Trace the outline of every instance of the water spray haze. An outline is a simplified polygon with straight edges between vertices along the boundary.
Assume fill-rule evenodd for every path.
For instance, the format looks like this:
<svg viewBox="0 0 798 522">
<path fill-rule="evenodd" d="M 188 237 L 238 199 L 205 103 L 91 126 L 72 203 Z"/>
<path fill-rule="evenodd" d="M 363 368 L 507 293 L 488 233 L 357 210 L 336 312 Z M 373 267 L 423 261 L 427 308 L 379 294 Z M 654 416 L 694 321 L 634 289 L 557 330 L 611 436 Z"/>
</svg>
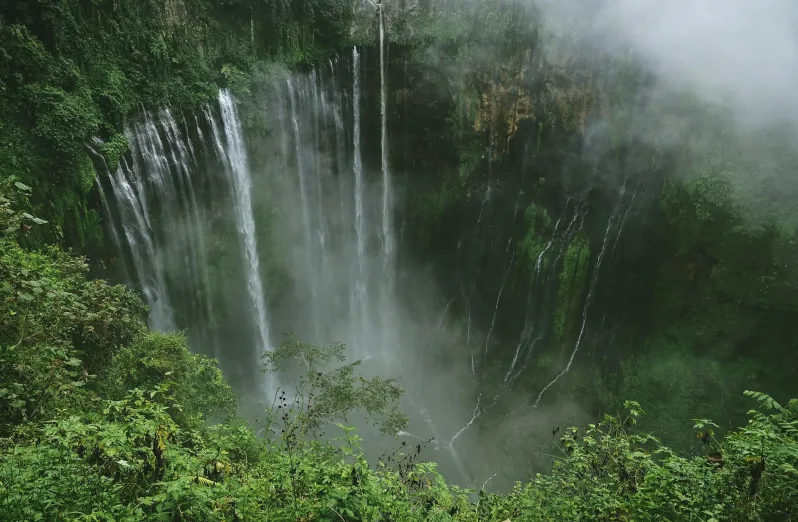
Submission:
<svg viewBox="0 0 798 522">
<path fill-rule="evenodd" d="M 686 88 L 708 102 L 722 105 L 734 111 L 743 123 L 758 124 L 787 119 L 798 123 L 798 99 L 793 95 L 798 87 L 798 36 L 794 29 L 798 20 L 798 4 L 789 0 L 766 0 L 754 2 L 714 0 L 698 2 L 683 0 L 664 2 L 657 0 L 604 0 L 600 2 L 535 0 L 545 17 L 549 28 L 561 33 L 566 31 L 586 46 L 597 46 L 599 50 L 620 57 L 633 53 L 657 74 L 662 82 L 675 88 Z"/>
</svg>

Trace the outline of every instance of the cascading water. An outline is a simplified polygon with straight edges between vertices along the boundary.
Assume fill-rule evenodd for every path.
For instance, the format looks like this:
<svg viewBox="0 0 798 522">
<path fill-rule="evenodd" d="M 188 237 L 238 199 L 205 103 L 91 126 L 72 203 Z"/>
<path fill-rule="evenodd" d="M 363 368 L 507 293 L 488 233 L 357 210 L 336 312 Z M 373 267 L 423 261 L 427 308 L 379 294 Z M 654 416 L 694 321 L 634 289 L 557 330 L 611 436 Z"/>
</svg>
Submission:
<svg viewBox="0 0 798 522">
<path fill-rule="evenodd" d="M 383 250 L 383 262 L 388 284 L 387 289 L 389 299 L 393 290 L 393 258 L 395 247 L 395 242 L 392 229 L 392 183 L 389 166 L 388 151 L 387 110 L 387 99 L 385 71 L 386 54 L 385 43 L 385 21 L 383 3 L 378 3 L 379 14 L 380 78 L 380 104 L 381 126 L 381 166 L 383 182 L 382 201 L 382 228 Z"/>
<path fill-rule="evenodd" d="M 123 158 L 115 174 L 109 177 L 112 190 L 136 274 L 150 311 L 150 325 L 154 330 L 169 331 L 174 329 L 175 324 L 164 272 L 165 256 L 155 248 L 154 230 L 150 220 L 147 192 L 148 186 L 161 187 L 163 179 L 170 176 L 163 171 L 168 170 L 168 164 L 162 149 L 155 147 L 155 143 L 160 143 L 160 138 L 154 138 L 151 134 L 157 134 L 157 129 L 147 115 L 144 123 L 137 125 L 135 129 L 127 129 L 126 134 L 132 150 L 132 166 Z M 175 195 L 171 190 L 155 190 L 164 197 L 172 200 Z"/>
<path fill-rule="evenodd" d="M 490 327 L 486 336 L 484 353 L 485 363 L 487 359 L 490 347 L 492 335 L 496 324 L 496 320 L 502 296 L 507 280 L 515 259 L 515 250 L 513 250 L 508 266 L 501 283 L 494 308 L 493 316 L 491 320 Z M 507 246 L 507 250 L 509 250 L 511 246 L 512 240 L 509 240 Z M 483 370 L 483 377 L 484 375 L 484 371 L 487 367 L 486 363 Z"/>
<path fill-rule="evenodd" d="M 323 196 L 328 174 L 331 169 L 323 158 L 323 154 L 319 153 L 316 157 L 315 167 L 316 171 L 316 179 L 314 204 L 318 218 L 317 226 L 318 230 L 317 234 L 318 248 L 321 258 L 320 277 L 321 292 L 327 295 L 330 291 L 328 277 L 328 268 L 331 264 L 328 257 L 330 250 L 328 243 L 329 239 L 328 220 L 324 218 L 326 213 Z M 314 128 L 314 133 L 316 150 L 322 151 L 322 138 L 328 127 L 328 104 L 324 86 L 324 75 L 314 69 L 312 76 L 313 96 L 313 112 L 316 116 Z"/>
<path fill-rule="evenodd" d="M 244 376 L 262 390 L 272 391 L 261 377 L 253 378 L 252 365 L 260 366 L 259 356 L 271 343 L 265 295 L 261 272 L 252 197 L 252 185 L 240 122 L 231 94 L 223 90 L 219 96 L 219 122 L 209 106 L 203 110 L 213 147 L 205 150 L 205 137 L 199 119 L 194 119 L 191 129 L 184 118 L 178 118 L 168 107 L 154 116 L 142 110 L 141 118 L 125 130 L 131 153 L 121 159 L 116 172 L 98 181 L 108 212 L 111 235 L 130 269 L 120 275 L 131 285 L 140 289 L 150 309 L 149 321 L 152 328 L 164 332 L 186 329 L 192 349 L 217 356 L 232 374 Z M 237 232 L 213 229 L 227 224 L 229 215 L 218 207 L 222 201 L 231 201 L 230 221 Z M 242 349 L 229 343 L 237 341 L 248 347 L 249 362 L 235 361 Z M 226 247 L 227 238 L 240 238 L 240 257 Z M 238 288 L 245 289 L 249 302 L 235 299 Z M 216 152 L 218 163 L 209 156 L 208 150 Z M 219 342 L 223 337 L 230 341 L 222 347 Z M 237 265 L 243 270 L 228 270 Z M 245 385 L 237 377 L 236 384 Z"/>
<path fill-rule="evenodd" d="M 311 220 L 310 198 L 308 194 L 310 185 L 306 179 L 307 175 L 303 159 L 302 146 L 303 142 L 300 130 L 297 107 L 298 103 L 296 92 L 291 81 L 286 81 L 289 96 L 291 120 L 295 147 L 295 157 L 297 177 L 299 184 L 303 221 L 304 223 L 303 232 L 305 243 L 305 259 L 307 274 L 310 280 L 310 296 L 312 300 L 316 297 L 318 288 L 318 272 L 313 269 L 314 250 L 313 243 L 314 232 Z M 313 327 L 314 337 L 319 336 L 320 330 L 316 309 L 313 308 Z"/>
<path fill-rule="evenodd" d="M 236 215 L 238 227 L 242 238 L 247 275 L 247 286 L 259 337 L 259 345 L 263 351 L 270 350 L 270 339 L 263 285 L 261 280 L 259 256 L 257 248 L 251 192 L 251 181 L 246 151 L 242 136 L 241 127 L 234 101 L 228 90 L 222 90 L 219 96 L 219 101 L 226 139 L 226 150 L 227 165 L 236 202 Z"/>
<path fill-rule="evenodd" d="M 349 202 L 351 194 L 350 188 L 351 184 L 347 182 L 349 178 L 344 174 L 346 161 L 346 146 L 345 130 L 342 113 L 344 112 L 343 94 L 339 88 L 336 76 L 336 67 L 338 63 L 338 58 L 336 58 L 334 64 L 333 60 L 329 60 L 331 82 L 330 82 L 333 93 L 332 107 L 335 130 L 335 156 L 336 160 L 335 165 L 338 179 L 337 188 L 339 194 L 340 210 L 340 214 L 339 218 L 342 223 L 346 221 L 351 212 Z M 349 234 L 345 231 L 345 242 L 350 239 Z"/>
<path fill-rule="evenodd" d="M 537 341 L 542 338 L 542 331 L 533 341 L 531 338 L 535 329 L 531 319 L 535 316 L 534 312 L 530 313 L 533 292 L 530 292 L 527 301 L 527 312 L 523 329 L 509 368 L 504 377 L 504 383 L 512 382 L 523 370 L 523 366 L 517 373 L 514 373 L 517 364 L 522 351 L 527 351 L 527 354 L 531 354 Z M 542 262 L 544 258 L 551 248 L 562 220 L 560 217 L 556 222 L 552 236 L 545 248 L 540 253 L 535 263 L 535 267 L 532 279 L 532 288 L 534 289 L 537 285 L 541 276 Z"/>
<path fill-rule="evenodd" d="M 350 358 L 373 360 L 363 368 L 393 377 L 402 370 L 414 423 L 410 430 L 419 437 L 419 427 L 437 438 L 454 471 L 472 486 L 480 473 L 459 456 L 518 383 L 539 350 L 551 347 L 552 304 L 562 280 L 558 277 L 574 239 L 584 242 L 585 198 L 569 199 L 539 238 L 539 250 L 528 256 L 515 235 L 496 236 L 493 229 L 505 201 L 514 223 L 533 199 L 524 191 L 508 191 L 493 171 L 493 140 L 486 151 L 488 182 L 474 192 L 473 213 L 467 217 L 469 239 L 457 241 L 457 260 L 471 251 L 474 257 L 495 256 L 492 284 L 483 283 L 488 270 L 457 267 L 457 292 L 462 301 L 446 295 L 444 314 L 428 313 L 430 305 L 404 301 L 407 276 L 396 268 L 397 240 L 392 222 L 394 189 L 389 166 L 388 89 L 386 78 L 385 15 L 380 5 L 379 97 L 364 96 L 363 89 L 377 80 L 360 50 L 307 72 L 281 76 L 269 102 L 277 106 L 265 123 L 274 132 L 247 148 L 234 100 L 227 90 L 219 93 L 218 106 L 204 107 L 204 121 L 194 119 L 190 129 L 182 118 L 165 109 L 154 118 L 147 113 L 127 131 L 132 150 L 111 180 L 108 198 L 119 223 L 121 248 L 129 253 L 131 271 L 150 304 L 152 325 L 162 330 L 189 329 L 189 337 L 204 339 L 197 345 L 219 356 L 228 374 L 237 364 L 239 375 L 254 374 L 259 355 L 272 346 L 271 329 L 296 333 L 299 339 L 321 343 L 341 341 L 348 345 Z M 529 383 L 541 397 L 571 369 L 576 354 L 584 347 L 587 318 L 603 259 L 613 249 L 611 230 L 622 229 L 628 212 L 612 216 L 586 290 L 579 320 L 580 331 L 562 373 L 550 381 Z M 436 332 L 462 319 L 463 339 L 467 349 L 449 359 L 435 360 L 443 350 Z M 503 315 L 518 298 L 519 277 L 526 277 L 526 310 L 518 320 L 518 330 L 508 333 Z M 446 365 L 460 365 L 457 387 L 473 389 L 467 400 L 457 395 L 435 371 Z M 276 382 L 257 378 L 259 392 L 274 393 Z M 273 288 L 271 276 L 275 265 L 284 268 Z M 431 340 L 415 341 L 431 325 Z M 451 392 L 451 404 L 439 397 Z"/>
<path fill-rule="evenodd" d="M 580 199 L 575 202 L 572 215 L 563 233 L 559 235 L 560 225 L 567 216 L 571 200 L 569 199 L 565 207 L 566 216 L 559 218 L 555 224 L 552 234 L 545 247 L 536 258 L 527 297 L 524 325 L 509 368 L 504 377 L 505 384 L 512 385 L 515 381 L 527 368 L 537 345 L 546 339 L 550 329 L 550 312 L 547 306 L 555 289 L 556 274 L 560 267 L 560 263 L 576 232 L 581 229 L 586 212 Z M 555 248 L 555 242 L 560 245 Z"/>
<path fill-rule="evenodd" d="M 383 346 L 382 355 L 389 358 L 396 355 L 391 351 L 384 348 L 396 342 L 390 303 L 394 299 L 395 271 L 395 241 L 392 221 L 393 205 L 393 192 L 388 153 L 387 109 L 386 62 L 385 27 L 385 18 L 384 7 L 381 1 L 378 5 L 379 17 L 379 46 L 381 139 L 380 143 L 382 180 L 382 247 L 383 269 L 386 280 L 383 290 L 383 300 L 381 322 L 381 342 Z"/>
<path fill-rule="evenodd" d="M 353 291 L 357 325 L 356 330 L 357 351 L 361 356 L 365 355 L 365 341 L 359 333 L 363 330 L 362 326 L 368 322 L 365 299 L 367 293 L 366 276 L 366 237 L 364 209 L 364 182 L 362 165 L 360 103 L 361 105 L 361 75 L 360 56 L 356 46 L 353 51 L 353 150 L 354 197 L 357 269 L 355 276 Z"/>
<path fill-rule="evenodd" d="M 95 172 L 95 184 L 98 188 L 102 204 L 108 215 L 108 228 L 110 229 L 113 245 L 121 245 L 121 238 L 116 221 L 110 211 L 110 201 L 106 193 L 99 175 Z M 108 177 L 112 176 L 105 158 L 94 148 L 90 146 L 88 148 L 94 157 L 99 160 L 103 167 L 102 172 Z M 123 279 L 126 283 L 131 284 L 133 280 L 129 270 L 125 256 L 119 256 Z M 99 139 L 95 139 L 95 143 L 102 143 Z"/>
<path fill-rule="evenodd" d="M 587 324 L 588 313 L 599 276 L 601 265 L 606 253 L 609 238 L 614 225 L 617 225 L 617 220 L 620 209 L 620 199 L 613 213 L 609 218 L 601 249 L 596 260 L 590 284 L 585 299 L 582 311 L 581 324 L 576 342 L 566 365 L 563 369 L 554 379 L 541 389 L 532 407 L 537 408 L 544 394 L 560 379 L 570 371 L 571 367 L 584 339 L 585 331 Z M 624 188 L 622 187 L 619 195 L 623 196 Z"/>
<path fill-rule="evenodd" d="M 179 172 L 182 176 L 182 181 L 188 192 L 187 209 L 193 219 L 193 225 L 190 229 L 191 255 L 192 273 L 195 279 L 196 286 L 204 296 L 206 317 L 210 319 L 215 316 L 211 296 L 211 286 L 208 271 L 207 249 L 201 224 L 206 221 L 201 214 L 192 180 L 192 167 L 191 163 L 196 156 L 191 140 L 184 140 L 180 130 L 170 110 L 166 108 L 164 112 L 165 118 L 165 128 L 169 140 L 177 146 L 171 148 L 173 163 L 179 167 Z"/>
</svg>

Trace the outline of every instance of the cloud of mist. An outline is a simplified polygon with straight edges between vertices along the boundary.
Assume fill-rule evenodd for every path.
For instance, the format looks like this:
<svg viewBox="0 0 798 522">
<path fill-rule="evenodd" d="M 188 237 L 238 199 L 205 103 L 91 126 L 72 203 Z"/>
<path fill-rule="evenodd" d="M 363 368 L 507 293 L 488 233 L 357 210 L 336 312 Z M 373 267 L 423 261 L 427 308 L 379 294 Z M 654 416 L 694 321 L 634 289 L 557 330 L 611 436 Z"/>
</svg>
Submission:
<svg viewBox="0 0 798 522">
<path fill-rule="evenodd" d="M 586 45 L 595 45 L 610 53 L 622 53 L 631 50 L 667 84 L 691 90 L 706 102 L 720 103 L 733 110 L 742 120 L 756 124 L 787 119 L 794 121 L 798 120 L 798 37 L 798 3 L 788 0 L 669 0 L 605 0 L 598 2 L 587 2 L 583 0 L 535 0 L 552 27 L 573 35 L 577 32 Z"/>
</svg>

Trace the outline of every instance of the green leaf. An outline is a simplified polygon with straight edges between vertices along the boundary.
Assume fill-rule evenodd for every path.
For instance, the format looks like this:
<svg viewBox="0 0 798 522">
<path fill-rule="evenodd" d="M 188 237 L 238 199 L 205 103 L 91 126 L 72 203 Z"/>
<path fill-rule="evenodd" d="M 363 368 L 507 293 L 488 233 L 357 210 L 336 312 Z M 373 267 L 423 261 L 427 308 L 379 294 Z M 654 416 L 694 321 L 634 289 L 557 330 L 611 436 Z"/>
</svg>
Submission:
<svg viewBox="0 0 798 522">
<path fill-rule="evenodd" d="M 20 182 L 15 182 L 15 186 L 19 189 L 26 192 L 32 191 L 32 188 Z"/>
</svg>

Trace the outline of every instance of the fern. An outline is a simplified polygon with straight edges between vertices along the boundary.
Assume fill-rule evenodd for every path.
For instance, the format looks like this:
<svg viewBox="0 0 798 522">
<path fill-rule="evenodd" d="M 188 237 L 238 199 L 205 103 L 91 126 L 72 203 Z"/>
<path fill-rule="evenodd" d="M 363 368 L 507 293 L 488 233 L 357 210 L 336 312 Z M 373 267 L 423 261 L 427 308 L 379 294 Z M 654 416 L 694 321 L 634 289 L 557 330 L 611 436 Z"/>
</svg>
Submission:
<svg viewBox="0 0 798 522">
<path fill-rule="evenodd" d="M 774 410 L 780 412 L 784 412 L 786 411 L 784 407 L 780 405 L 777 401 L 765 393 L 747 390 L 743 393 L 747 396 L 756 400 L 761 404 L 768 410 Z"/>
<path fill-rule="evenodd" d="M 785 432 L 789 435 L 797 439 L 798 439 L 798 421 L 789 422 L 781 421 L 777 423 L 782 429 Z"/>
</svg>

